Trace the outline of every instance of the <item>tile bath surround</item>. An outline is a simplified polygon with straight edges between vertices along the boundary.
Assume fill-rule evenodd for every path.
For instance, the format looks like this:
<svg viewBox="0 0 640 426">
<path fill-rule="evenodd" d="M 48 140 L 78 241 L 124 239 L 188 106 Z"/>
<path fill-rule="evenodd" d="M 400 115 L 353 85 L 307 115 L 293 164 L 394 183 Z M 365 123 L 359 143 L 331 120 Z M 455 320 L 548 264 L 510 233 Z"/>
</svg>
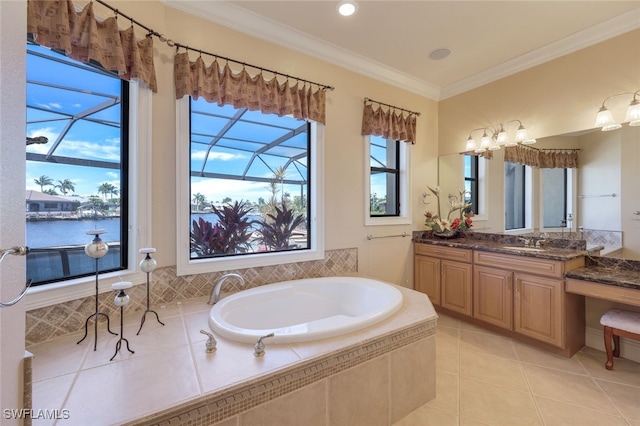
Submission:
<svg viewBox="0 0 640 426">
<path fill-rule="evenodd" d="M 139 315 L 126 315 L 124 336 L 128 338 L 135 353 L 121 352 L 110 362 L 118 336 L 109 336 L 104 328 L 99 332 L 98 350 L 94 352 L 92 342 L 76 345 L 79 334 L 65 336 L 29 347 L 33 356 L 33 409 L 41 407 L 67 409 L 71 415 L 70 420 L 59 420 L 56 424 L 204 425 L 227 420 L 236 425 L 268 423 L 273 424 L 351 424 L 350 419 L 367 420 L 367 424 L 392 424 L 435 397 L 435 330 L 437 315 L 423 294 L 399 286 L 404 298 L 403 308 L 389 319 L 360 331 L 319 341 L 285 345 L 267 345 L 264 358 L 254 358 L 252 344 L 242 344 L 219 338 L 217 352 L 206 354 L 204 344 L 207 338 L 198 331 L 206 328 L 209 309 L 206 297 L 170 304 L 159 310 L 164 327 L 153 321 L 136 337 Z"/>
</svg>

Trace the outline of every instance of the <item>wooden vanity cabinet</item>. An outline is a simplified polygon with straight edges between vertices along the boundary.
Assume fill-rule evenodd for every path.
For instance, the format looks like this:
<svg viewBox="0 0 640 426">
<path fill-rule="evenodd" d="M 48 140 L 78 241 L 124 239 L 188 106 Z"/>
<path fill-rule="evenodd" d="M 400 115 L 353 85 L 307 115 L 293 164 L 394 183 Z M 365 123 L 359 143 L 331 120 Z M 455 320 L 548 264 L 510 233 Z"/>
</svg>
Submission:
<svg viewBox="0 0 640 426">
<path fill-rule="evenodd" d="M 559 347 L 563 347 L 563 333 L 562 329 L 564 308 L 564 297 L 563 280 L 554 279 L 515 273 L 514 278 L 514 331 L 533 338 Z"/>
<path fill-rule="evenodd" d="M 482 266 L 475 266 L 474 271 L 473 288 L 474 292 L 473 301 L 473 317 L 478 319 L 505 329 L 511 330 L 513 326 L 513 301 L 513 290 L 512 286 L 513 278 L 513 273 L 504 270 Z"/>
<path fill-rule="evenodd" d="M 414 286 L 415 290 L 425 293 L 434 305 L 443 307 L 452 311 L 471 316 L 472 312 L 472 250 L 416 243 L 414 251 Z"/>
</svg>

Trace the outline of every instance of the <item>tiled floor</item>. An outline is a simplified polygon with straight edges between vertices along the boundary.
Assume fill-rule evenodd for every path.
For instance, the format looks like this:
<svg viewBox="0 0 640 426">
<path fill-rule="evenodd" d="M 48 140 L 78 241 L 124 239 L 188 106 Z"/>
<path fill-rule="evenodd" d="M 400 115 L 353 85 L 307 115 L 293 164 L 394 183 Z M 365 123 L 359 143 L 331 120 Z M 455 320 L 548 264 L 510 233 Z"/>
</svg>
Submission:
<svg viewBox="0 0 640 426">
<path fill-rule="evenodd" d="M 546 425 L 614 426 L 621 425 L 640 426 L 640 364 L 624 359 L 615 359 L 613 372 L 604 369 L 605 353 L 587 347 L 570 359 L 556 356 L 445 315 L 439 315 L 437 336 L 437 397 L 398 422 L 394 426 L 414 426 Z"/>
</svg>

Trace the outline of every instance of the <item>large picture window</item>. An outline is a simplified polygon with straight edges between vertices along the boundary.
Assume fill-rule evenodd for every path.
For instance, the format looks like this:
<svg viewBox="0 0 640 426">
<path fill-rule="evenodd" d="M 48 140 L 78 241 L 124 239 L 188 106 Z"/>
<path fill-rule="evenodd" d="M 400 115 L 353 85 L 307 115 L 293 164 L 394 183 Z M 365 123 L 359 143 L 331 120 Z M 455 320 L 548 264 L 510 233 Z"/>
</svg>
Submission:
<svg viewBox="0 0 640 426">
<path fill-rule="evenodd" d="M 129 83 L 100 68 L 78 62 L 52 51 L 33 44 L 27 44 L 27 115 L 26 132 L 28 138 L 26 150 L 26 243 L 30 249 L 27 259 L 27 278 L 33 279 L 35 285 L 81 277 L 95 273 L 95 262 L 84 253 L 84 245 L 93 238 L 85 233 L 96 228 L 106 230 L 101 239 L 109 243 L 110 251 L 98 264 L 101 272 L 127 269 L 128 255 L 128 185 Z"/>
<path fill-rule="evenodd" d="M 311 201 L 314 197 L 312 189 L 312 125 L 304 120 L 247 110 L 192 99 L 190 103 L 189 184 L 190 204 L 188 222 L 180 225 L 189 230 L 189 257 L 190 261 L 249 256 L 263 256 L 273 253 L 311 250 L 315 236 L 311 224 Z"/>
</svg>

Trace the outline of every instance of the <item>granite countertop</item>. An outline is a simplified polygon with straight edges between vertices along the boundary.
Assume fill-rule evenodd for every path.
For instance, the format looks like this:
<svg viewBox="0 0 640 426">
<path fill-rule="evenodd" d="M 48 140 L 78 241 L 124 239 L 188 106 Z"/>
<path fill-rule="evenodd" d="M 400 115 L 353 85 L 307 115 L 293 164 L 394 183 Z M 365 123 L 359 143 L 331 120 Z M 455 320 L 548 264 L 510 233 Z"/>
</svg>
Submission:
<svg viewBox="0 0 640 426">
<path fill-rule="evenodd" d="M 553 260 L 566 261 L 590 254 L 595 251 L 599 251 L 603 246 L 597 246 L 587 249 L 585 240 L 566 240 L 526 237 L 534 243 L 538 240 L 546 240 L 539 252 L 533 247 L 525 247 L 520 240 L 521 236 L 513 235 L 478 233 L 464 233 L 459 237 L 448 239 L 435 237 L 431 232 L 424 232 L 416 231 L 413 236 L 413 241 L 419 243 L 499 253 L 520 256 L 541 258 Z"/>
<path fill-rule="evenodd" d="M 566 272 L 565 277 L 608 285 L 616 286 L 640 290 L 640 261 L 629 260 L 614 258 L 587 256 L 585 266 Z"/>
</svg>

